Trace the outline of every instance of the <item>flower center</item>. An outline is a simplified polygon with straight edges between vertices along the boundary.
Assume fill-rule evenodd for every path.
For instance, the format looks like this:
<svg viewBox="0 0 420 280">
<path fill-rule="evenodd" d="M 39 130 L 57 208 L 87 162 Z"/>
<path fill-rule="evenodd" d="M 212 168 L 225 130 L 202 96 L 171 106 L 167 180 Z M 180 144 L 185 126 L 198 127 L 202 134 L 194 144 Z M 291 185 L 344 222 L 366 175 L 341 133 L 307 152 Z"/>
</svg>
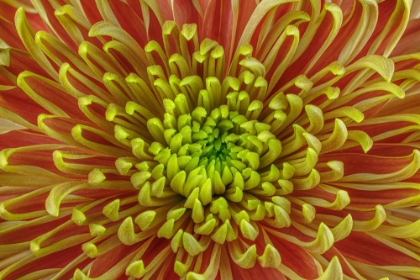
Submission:
<svg viewBox="0 0 420 280">
<path fill-rule="evenodd" d="M 142 191 L 149 187 L 151 192 L 159 199 L 165 189 L 165 182 L 170 186 L 166 188 L 187 199 L 183 207 L 192 210 L 192 217 L 195 223 L 200 223 L 204 221 L 205 206 L 210 204 L 210 212 L 215 215 L 219 214 L 219 218 L 224 221 L 230 217 L 228 209 L 230 202 L 239 203 L 244 199 L 253 200 L 252 193 L 260 194 L 273 195 L 276 190 L 264 185 L 267 189 L 258 189 L 261 179 L 257 170 L 270 164 L 275 157 L 275 148 L 280 149 L 280 142 L 269 132 L 270 126 L 255 120 L 249 120 L 237 111 L 239 102 L 249 98 L 247 92 L 235 93 L 228 95 L 229 105 L 222 105 L 208 113 L 203 107 L 197 107 L 190 113 L 177 115 L 174 110 L 183 111 L 167 99 L 174 109 L 171 113 L 166 112 L 163 123 L 157 118 L 148 120 L 148 126 L 154 139 L 158 140 L 150 145 L 149 152 L 153 155 L 157 165 L 151 170 L 144 170 L 132 176 L 132 181 L 135 186 L 142 186 Z M 139 200 L 142 205 L 149 206 L 145 196 Z M 144 186 L 144 178 L 152 178 L 150 185 Z M 219 213 L 219 207 L 227 208 Z"/>
<path fill-rule="evenodd" d="M 188 223 L 183 216 L 190 216 L 195 224 L 194 232 L 198 234 L 212 235 L 213 240 L 222 244 L 227 240 L 237 239 L 237 231 L 231 226 L 231 218 L 243 235 L 252 240 L 258 236 L 258 228 L 253 222 L 265 218 L 264 203 L 258 196 L 275 196 L 277 189 L 272 185 L 269 177 L 260 175 L 277 157 L 281 151 L 281 144 L 271 132 L 271 125 L 258 121 L 264 104 L 258 100 L 252 101 L 247 91 L 237 87 L 222 94 L 222 85 L 235 78 L 229 77 L 222 81 L 214 77 L 207 77 L 205 84 L 209 86 L 196 92 L 196 101 L 192 98 L 195 94 L 189 95 L 179 92 L 164 92 L 168 96 L 174 94 L 174 99 L 165 98 L 163 104 L 165 111 L 162 120 L 155 117 L 147 120 L 147 128 L 154 141 L 149 144 L 140 138 L 132 140 L 135 144 L 132 148 L 143 155 L 144 159 L 149 160 L 136 165 L 139 171 L 131 177 L 132 185 L 139 189 L 139 204 L 148 207 L 173 204 L 167 215 L 167 221 L 160 228 L 159 235 L 171 239 L 182 227 L 182 223 Z M 187 76 L 183 81 L 193 80 L 195 76 Z M 227 227 L 218 227 L 222 223 Z"/>
<path fill-rule="evenodd" d="M 303 128 L 295 124 L 292 130 L 290 125 L 303 109 L 302 99 L 296 94 L 285 94 L 280 91 L 268 96 L 268 84 L 264 65 L 252 56 L 252 46 L 243 45 L 230 57 L 220 45 L 207 38 L 199 44 L 195 25 L 184 25 L 181 31 L 176 31 L 177 26 L 169 22 L 164 25 L 163 45 L 153 41 L 145 45 L 145 53 L 151 66 L 147 67 L 148 76 L 142 77 L 132 73 L 125 80 L 134 97 L 122 109 L 115 105 L 107 106 L 107 120 L 115 123 L 115 136 L 118 141 L 131 148 L 134 157 L 122 157 L 117 160 L 116 166 L 121 175 L 130 176 L 132 185 L 138 190 L 138 201 L 140 209 L 137 216 L 127 216 L 118 228 L 118 238 L 126 245 L 134 244 L 157 232 L 157 237 L 171 239 L 172 251 L 184 250 L 191 256 L 195 256 L 207 249 L 212 240 L 219 244 L 243 238 L 254 241 L 260 233 L 259 220 L 277 228 L 290 226 L 291 203 L 285 196 L 297 188 L 304 189 L 313 188 L 319 181 L 319 173 L 313 168 L 316 163 L 319 143 L 305 134 Z M 255 261 L 257 247 L 253 245 L 247 249 L 250 255 L 238 261 L 242 267 L 251 267 Z M 105 206 L 103 213 L 109 217 L 117 216 L 121 202 L 117 200 Z M 304 218 L 310 222 L 314 214 L 313 209 L 303 209 Z M 266 249 L 268 259 L 279 254 L 268 243 Z M 303 92 L 306 83 L 298 78 L 295 83 Z M 309 146 L 296 154 L 296 159 L 286 157 L 298 151 L 305 145 Z M 302 177 L 292 181 L 295 173 Z M 225 67 L 225 60 L 230 62 L 229 67 Z"/>
</svg>

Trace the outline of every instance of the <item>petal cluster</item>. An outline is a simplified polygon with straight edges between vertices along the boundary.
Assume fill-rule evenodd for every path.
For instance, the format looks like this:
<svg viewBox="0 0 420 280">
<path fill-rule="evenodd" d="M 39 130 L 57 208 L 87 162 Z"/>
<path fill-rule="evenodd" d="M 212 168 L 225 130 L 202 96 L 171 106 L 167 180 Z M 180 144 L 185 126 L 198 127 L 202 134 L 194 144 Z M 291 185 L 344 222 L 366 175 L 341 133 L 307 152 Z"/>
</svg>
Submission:
<svg viewBox="0 0 420 280">
<path fill-rule="evenodd" d="M 54 1 L 50 0 L 18 1 L 0 1 L 0 188 L 0 279 L 72 278 L 77 279 L 249 279 L 253 277 L 268 279 L 377 279 L 384 277 L 399 279 L 420 279 L 420 179 L 419 124 L 420 55 L 411 42 L 418 42 L 417 2 L 401 0 L 377 2 L 368 0 L 327 2 L 315 0 L 153 1 Z"/>
</svg>

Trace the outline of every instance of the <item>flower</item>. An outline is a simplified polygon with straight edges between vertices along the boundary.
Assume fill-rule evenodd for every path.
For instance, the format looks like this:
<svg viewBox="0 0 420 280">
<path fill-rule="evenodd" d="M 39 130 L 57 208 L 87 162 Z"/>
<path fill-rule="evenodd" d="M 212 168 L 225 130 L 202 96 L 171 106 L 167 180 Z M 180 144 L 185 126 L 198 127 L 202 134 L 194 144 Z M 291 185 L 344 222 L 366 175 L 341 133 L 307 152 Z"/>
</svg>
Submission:
<svg viewBox="0 0 420 280">
<path fill-rule="evenodd" d="M 325 2 L 317 0 L 285 0 L 179 1 L 175 0 L 107 1 L 22 1 L 2 0 L 0 6 L 0 117 L 4 119 L 0 137 L 0 279 L 72 278 L 77 279 L 99 278 L 188 279 L 339 279 L 420 278 L 420 151 L 419 85 L 418 21 L 414 12 L 419 7 L 407 0 L 377 2 L 372 0 Z"/>
</svg>

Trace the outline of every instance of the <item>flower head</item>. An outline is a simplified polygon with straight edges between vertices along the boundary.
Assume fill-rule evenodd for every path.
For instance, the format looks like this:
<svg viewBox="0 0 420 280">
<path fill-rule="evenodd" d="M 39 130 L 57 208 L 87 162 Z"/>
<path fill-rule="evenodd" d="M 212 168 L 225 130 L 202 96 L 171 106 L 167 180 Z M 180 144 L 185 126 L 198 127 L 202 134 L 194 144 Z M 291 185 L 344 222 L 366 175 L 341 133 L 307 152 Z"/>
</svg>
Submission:
<svg viewBox="0 0 420 280">
<path fill-rule="evenodd" d="M 417 30 L 419 24 L 410 1 L 401 0 L 377 2 L 368 0 L 338 2 L 278 0 L 190 1 L 165 0 L 117 1 L 14 1 L 2 0 L 0 5 L 0 115 L 5 124 L 0 139 L 0 279 L 31 278 L 118 279 L 126 277 L 149 279 L 249 279 L 253 277 L 268 279 L 325 279 L 399 277 L 419 279 L 420 271 L 420 172 L 418 95 L 420 75 Z"/>
</svg>

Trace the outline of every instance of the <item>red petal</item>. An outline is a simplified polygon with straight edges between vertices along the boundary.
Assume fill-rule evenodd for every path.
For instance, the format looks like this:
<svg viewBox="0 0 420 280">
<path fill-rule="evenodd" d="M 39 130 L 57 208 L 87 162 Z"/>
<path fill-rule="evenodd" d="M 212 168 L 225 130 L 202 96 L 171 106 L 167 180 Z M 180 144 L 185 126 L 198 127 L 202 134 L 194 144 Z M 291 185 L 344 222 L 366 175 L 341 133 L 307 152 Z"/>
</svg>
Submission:
<svg viewBox="0 0 420 280">
<path fill-rule="evenodd" d="M 324 255 L 323 253 L 323 257 L 327 258 L 330 262 L 334 256 L 337 256 L 339 258 L 340 264 L 343 270 L 343 273 L 349 277 L 358 278 L 358 275 L 355 275 L 351 269 L 354 269 L 347 263 L 345 258 L 337 248 L 333 247 L 332 248 L 328 250 Z"/>
<path fill-rule="evenodd" d="M 173 3 L 173 16 L 179 27 L 182 28 L 183 24 L 187 24 L 194 23 L 198 25 L 199 30 L 201 29 L 202 23 L 202 19 L 192 1 L 176 0 L 174 0 Z"/>
<path fill-rule="evenodd" d="M 397 250 L 392 248 L 372 237 L 364 233 L 353 232 L 349 237 L 335 244 L 335 246 L 346 258 L 373 265 L 386 266 L 409 266 L 418 267 L 420 266 L 420 262 Z"/>
<path fill-rule="evenodd" d="M 45 13 L 48 20 L 50 24 L 50 26 L 54 31 L 55 34 L 64 42 L 71 48 L 77 52 L 77 46 L 61 25 L 54 13 L 55 13 L 55 7 L 54 9 L 48 0 L 39 0 L 41 6 L 42 4 L 42 9 Z"/>
<path fill-rule="evenodd" d="M 59 84 L 43 77 L 39 75 L 37 75 L 27 72 L 20 74 L 18 81 L 18 85 L 33 99 L 38 101 L 49 112 L 58 116 L 67 117 L 61 113 L 64 113 L 71 117 L 82 120 L 86 120 L 85 114 L 81 113 L 77 104 L 77 100 L 72 96 L 68 94 L 64 88 Z"/>
<path fill-rule="evenodd" d="M 96 1 L 80 1 L 80 3 L 83 9 L 84 13 L 89 21 L 92 25 L 95 23 L 103 20 L 101 15 L 96 4 Z"/>
<path fill-rule="evenodd" d="M 412 162 L 414 156 L 410 155 L 402 157 L 385 157 L 385 155 L 379 156 L 375 156 L 367 154 L 345 153 L 332 153 L 323 155 L 319 158 L 319 162 L 325 162 L 333 160 L 343 161 L 344 165 L 344 176 L 360 173 L 386 174 L 398 171 Z"/>
<path fill-rule="evenodd" d="M 115 265 L 126 257 L 134 251 L 138 247 L 134 246 L 127 246 L 123 244 L 120 244 L 113 249 L 97 257 L 93 262 L 90 272 L 89 276 L 93 278 L 103 275 L 108 271 Z M 124 271 L 121 275 L 125 272 Z"/>
<path fill-rule="evenodd" d="M 376 20 L 375 15 L 371 13 L 370 15 L 364 14 L 363 8 L 368 8 L 362 6 L 362 3 L 355 1 L 352 8 L 354 8 L 354 12 L 349 14 L 351 17 L 348 18 L 344 17 L 342 26 L 338 34 L 333 42 L 325 52 L 319 59 L 320 63 L 317 68 L 320 69 L 328 65 L 332 62 L 338 60 L 338 59 L 344 48 L 348 43 L 360 23 L 361 18 L 364 16 L 370 16 L 370 19 L 372 22 Z M 359 40 L 368 39 L 364 37 L 365 38 L 359 38 Z M 367 9 L 373 9 L 373 5 Z"/>
<path fill-rule="evenodd" d="M 40 106 L 25 94 L 22 90 L 18 88 L 14 88 L 6 91 L 0 91 L 0 106 L 5 109 L 10 111 L 18 115 L 25 120 L 30 123 L 36 126 L 37 124 L 37 118 L 39 114 L 48 112 Z M 7 119 L 12 116 L 4 115 L 0 112 L 0 116 Z M 23 103 L 26 106 L 22 106 Z M 22 123 L 18 124 L 26 125 Z"/>
<path fill-rule="evenodd" d="M 404 10 L 404 14 L 409 12 L 409 7 L 401 8 L 402 5 L 404 5 L 404 1 L 385 1 L 378 3 L 378 9 L 379 9 L 377 25 L 369 40 L 364 48 L 360 53 L 358 57 L 359 58 L 369 53 L 384 54 L 385 51 L 391 40 L 393 36 L 402 35 L 396 32 L 402 32 L 397 30 L 401 25 L 402 27 L 408 23 L 403 21 L 403 12 L 400 10 Z M 372 46 L 376 41 L 386 27 L 391 27 L 386 33 L 381 43 L 376 46 Z M 392 17 L 393 13 L 397 13 L 397 16 L 393 15 Z M 372 52 L 372 47 L 374 47 Z M 406 20 L 408 21 L 408 17 Z M 409 53 L 413 53 L 413 51 Z"/>
<path fill-rule="evenodd" d="M 10 58 L 10 62 L 6 69 L 16 77 L 22 72 L 26 70 L 33 72 L 45 77 L 48 77 L 48 74 L 44 70 L 28 53 L 14 49 L 8 49 L 8 54 Z M 16 81 L 14 78 L 13 80 L 9 78 L 10 84 L 16 85 Z"/>
<path fill-rule="evenodd" d="M 44 269 L 57 268 L 64 268 L 68 264 L 79 256 L 85 253 L 81 250 L 81 246 L 76 246 L 57 252 L 53 253 L 43 257 L 38 258 L 21 267 L 14 272 L 7 276 L 5 279 L 17 279 L 21 277 L 24 278 L 28 274 L 35 271 L 39 271 Z M 86 262 L 79 264 L 83 268 L 83 264 L 88 264 Z M 74 271 L 74 269 L 70 271 Z"/>
<path fill-rule="evenodd" d="M 314 279 L 318 277 L 318 272 L 317 267 L 314 260 L 312 256 L 303 249 L 301 247 L 269 234 L 274 246 L 279 252 L 281 256 L 282 260 L 282 264 L 289 268 L 301 277 L 307 279 Z M 302 269 L 303 266 L 306 269 Z"/>
<path fill-rule="evenodd" d="M 286 279 L 284 275 L 279 271 L 277 269 L 271 268 L 264 268 L 257 262 L 254 267 L 247 269 L 240 268 L 238 265 L 231 261 L 231 264 L 230 264 L 232 272 L 233 279 L 274 279 L 279 280 Z"/>
<path fill-rule="evenodd" d="M 400 41 L 398 42 L 397 46 L 392 53 L 392 56 L 395 56 L 405 54 L 411 54 L 420 51 L 420 38 L 419 34 L 420 26 L 420 19 L 414 19 L 409 22 L 409 23 Z"/>
<path fill-rule="evenodd" d="M 39 133 L 28 130 L 15 130 L 4 134 L 0 134 L 0 150 L 8 148 L 15 148 L 19 147 L 26 146 L 41 144 L 58 144 L 59 142 L 49 137 Z"/>
<path fill-rule="evenodd" d="M 0 29 L 1 39 L 5 41 L 9 46 L 20 49 L 24 50 L 25 48 L 21 40 L 20 40 L 13 22 L 7 21 L 4 19 L 0 17 Z M 0 9 L 2 8 L 1 6 Z"/>
<path fill-rule="evenodd" d="M 144 22 L 141 14 L 137 14 L 130 6 L 120 1 L 113 0 L 109 2 L 110 6 L 114 14 L 121 26 L 121 28 L 128 32 L 138 43 L 142 48 L 146 45 L 148 41 L 146 36 L 147 32 L 145 28 Z"/>
<path fill-rule="evenodd" d="M 204 13 L 203 25 L 199 33 L 200 39 L 209 38 L 216 41 L 224 47 L 226 57 L 229 62 L 231 57 L 237 46 L 237 44 L 256 6 L 255 1 L 249 0 L 242 0 L 235 3 L 231 1 L 218 1 L 212 0 L 207 3 Z M 232 4 L 237 4 L 239 7 L 233 7 Z M 234 12 L 237 8 L 237 14 Z"/>
</svg>

